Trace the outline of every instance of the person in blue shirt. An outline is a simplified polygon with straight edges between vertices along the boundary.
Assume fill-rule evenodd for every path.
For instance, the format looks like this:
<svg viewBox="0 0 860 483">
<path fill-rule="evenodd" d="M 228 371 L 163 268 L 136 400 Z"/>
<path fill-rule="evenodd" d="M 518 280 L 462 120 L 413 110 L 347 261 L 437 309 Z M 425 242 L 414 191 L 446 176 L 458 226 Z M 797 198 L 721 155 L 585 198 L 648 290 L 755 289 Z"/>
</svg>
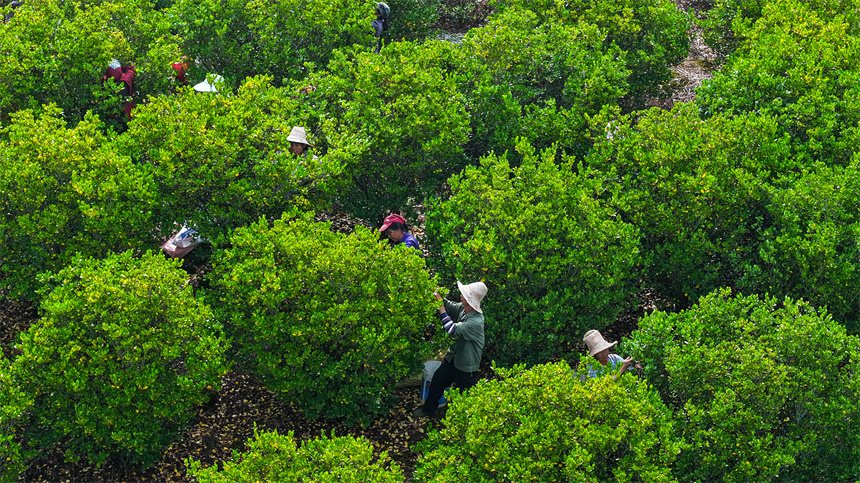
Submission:
<svg viewBox="0 0 860 483">
<path fill-rule="evenodd" d="M 409 233 L 405 218 L 398 214 L 392 214 L 387 216 L 379 230 L 382 233 L 383 237 L 387 237 L 391 246 L 402 244 L 407 247 L 418 249 L 420 252 L 420 247 L 414 236 Z"/>
<path fill-rule="evenodd" d="M 616 381 L 619 374 L 624 374 L 633 363 L 633 358 L 631 357 L 624 359 L 617 354 L 610 354 L 608 350 L 617 344 L 617 341 L 610 343 L 603 338 L 599 331 L 595 330 L 590 330 L 585 334 L 583 339 L 589 350 L 589 354 L 601 364 L 596 368 L 590 365 L 587 369 L 589 378 L 594 378 L 606 371 L 610 371 L 614 373 L 613 377 Z M 636 368 L 642 368 L 637 363 Z"/>
</svg>

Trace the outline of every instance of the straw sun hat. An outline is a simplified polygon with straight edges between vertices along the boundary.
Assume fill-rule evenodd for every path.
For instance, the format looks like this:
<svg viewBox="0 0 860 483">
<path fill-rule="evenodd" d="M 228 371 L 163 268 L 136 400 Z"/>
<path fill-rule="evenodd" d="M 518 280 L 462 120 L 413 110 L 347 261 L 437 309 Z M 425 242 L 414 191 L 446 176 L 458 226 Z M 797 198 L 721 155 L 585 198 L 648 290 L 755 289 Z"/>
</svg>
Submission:
<svg viewBox="0 0 860 483">
<path fill-rule="evenodd" d="M 483 313 L 480 305 L 482 300 L 486 295 L 488 290 L 486 286 L 483 282 L 475 282 L 464 286 L 459 280 L 457 283 L 459 291 L 468 304 L 470 306 L 479 313 Z"/>
<path fill-rule="evenodd" d="M 312 147 L 313 145 L 308 142 L 305 129 L 302 127 L 293 127 L 287 139 L 288 142 L 292 142 L 304 144 Z"/>
<path fill-rule="evenodd" d="M 588 347 L 590 357 L 604 350 L 615 346 L 617 342 L 608 343 L 603 337 L 598 330 L 589 330 L 584 336 L 583 340 Z"/>
</svg>

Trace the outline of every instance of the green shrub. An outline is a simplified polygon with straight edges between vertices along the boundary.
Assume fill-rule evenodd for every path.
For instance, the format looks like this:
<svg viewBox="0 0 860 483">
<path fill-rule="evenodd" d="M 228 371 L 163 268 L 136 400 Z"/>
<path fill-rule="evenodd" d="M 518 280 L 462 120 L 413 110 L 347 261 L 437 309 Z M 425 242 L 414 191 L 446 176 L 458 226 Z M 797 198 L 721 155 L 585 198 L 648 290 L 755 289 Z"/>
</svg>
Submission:
<svg viewBox="0 0 860 483">
<path fill-rule="evenodd" d="M 166 237 L 177 229 L 175 223 L 186 223 L 194 227 L 205 237 L 214 241 L 225 240 L 232 228 L 252 223 L 264 215 L 274 219 L 293 204 L 324 203 L 333 176 L 337 175 L 345 158 L 352 159 L 335 146 L 316 159 L 290 155 L 288 137 L 292 127 L 302 125 L 294 112 L 299 101 L 289 91 L 272 87 L 265 76 L 246 80 L 237 94 L 196 95 L 187 89 L 176 95 L 156 98 L 140 109 L 121 141 L 123 151 L 133 156 L 154 179 L 160 204 L 151 209 L 160 223 L 161 236 Z"/>
<path fill-rule="evenodd" d="M 434 263 L 444 280 L 483 280 L 490 291 L 482 306 L 487 319 L 488 347 L 492 358 L 506 365 L 521 362 L 533 364 L 566 354 L 580 342 L 582 333 L 591 328 L 602 328 L 614 319 L 635 291 L 632 282 L 638 276 L 633 270 L 639 258 L 637 229 L 616 217 L 613 209 L 598 199 L 604 190 L 601 180 L 586 172 L 575 174 L 577 167 L 569 157 L 556 163 L 552 151 L 547 150 L 540 156 L 524 141 L 517 146 L 523 160 L 519 167 L 511 168 L 505 158 L 491 155 L 484 158 L 480 167 L 471 167 L 448 180 L 452 193 L 449 200 L 436 201 L 429 205 L 426 224 L 427 238 L 433 241 Z"/>
<path fill-rule="evenodd" d="M 37 274 L 46 271 L 59 271 L 81 255 L 101 258 L 113 252 L 157 246 L 154 228 L 153 212 L 158 206 L 155 187 L 151 177 L 134 166 L 128 155 L 117 149 L 103 133 L 105 127 L 96 117 L 88 116 L 73 128 L 67 128 L 58 109 L 51 107 L 42 112 L 22 111 L 13 116 L 14 122 L 2 131 L 0 143 L 0 279 L 0 294 L 17 299 L 36 299 Z"/>
<path fill-rule="evenodd" d="M 1 26 L 0 46 L 0 122 L 6 123 L 10 113 L 54 103 L 62 109 L 64 118 L 71 127 L 84 119 L 86 112 L 93 109 L 110 127 L 119 128 L 124 121 L 120 98 L 113 93 L 113 87 L 101 88 L 101 78 L 112 58 L 136 68 L 133 97 L 140 101 L 151 95 L 168 92 L 172 73 L 170 62 L 178 58 L 177 38 L 171 34 L 161 14 L 146 0 L 86 3 L 61 0 L 27 2 L 16 10 L 14 20 Z"/>
<path fill-rule="evenodd" d="M 313 223 L 311 214 L 299 215 L 292 211 L 270 225 L 264 220 L 245 228 L 237 229 L 231 239 L 233 248 L 217 253 L 213 261 L 213 284 L 221 318 L 226 324 L 245 363 L 257 373 L 271 390 L 303 411 L 309 417 L 345 417 L 348 424 L 388 411 L 396 381 L 419 368 L 423 357 L 430 349 L 422 340 L 426 326 L 433 321 L 432 312 L 438 305 L 432 294 L 437 285 L 424 269 L 424 260 L 409 249 L 398 247 L 389 250 L 378 239 L 378 232 L 359 227 L 349 236 L 330 231 L 330 223 Z"/>
<path fill-rule="evenodd" d="M 454 80 L 441 66 L 439 51 L 447 51 L 442 42 L 433 42 L 428 46 L 400 42 L 387 46 L 380 54 L 366 53 L 354 56 L 336 53 L 327 70 L 313 73 L 307 81 L 317 87 L 300 106 L 308 126 L 319 126 L 323 138 L 341 138 L 345 144 L 330 142 L 328 146 L 343 149 L 353 145 L 355 154 L 344 166 L 344 176 L 348 183 L 337 198 L 345 209 L 366 220 L 374 220 L 388 208 L 407 208 L 409 197 L 418 197 L 433 190 L 463 162 L 462 147 L 468 139 L 468 117 Z"/>
<path fill-rule="evenodd" d="M 150 253 L 134 259 L 129 251 L 101 261 L 82 260 L 51 278 L 54 287 L 42 302 L 42 318 L 20 336 L 20 354 L 13 363 L 14 375 L 24 394 L 33 400 L 32 415 L 24 433 L 29 445 L 46 451 L 59 444 L 67 461 L 76 461 L 83 458 L 100 465 L 112 456 L 123 462 L 148 464 L 158 459 L 163 450 L 192 416 L 194 407 L 207 400 L 209 392 L 218 390 L 221 376 L 228 370 L 224 355 L 227 344 L 208 307 L 194 299 L 185 273 L 178 269 L 179 262 L 165 259 L 163 255 Z"/>
<path fill-rule="evenodd" d="M 854 161 L 847 168 L 819 166 L 803 171 L 799 179 L 784 189 L 775 189 L 768 210 L 773 218 L 773 225 L 764 232 L 759 250 L 760 261 L 747 267 L 738 287 L 749 293 L 769 293 L 775 296 L 803 299 L 818 307 L 826 307 L 836 320 L 841 322 L 853 333 L 860 331 L 860 294 L 857 289 L 860 285 L 860 156 L 856 155 Z"/>
<path fill-rule="evenodd" d="M 399 466 L 389 460 L 388 455 L 384 451 L 374 462 L 373 453 L 374 447 L 368 440 L 351 436 L 335 437 L 333 432 L 330 438 L 323 436 L 302 443 L 301 448 L 296 444 L 292 430 L 284 437 L 275 432 L 258 433 L 255 427 L 255 437 L 247 441 L 247 449 L 243 452 L 233 451 L 233 461 L 225 462 L 222 470 L 218 471 L 218 465 L 202 468 L 200 462 L 190 459 L 186 460 L 189 474 L 200 483 L 224 483 L 242 481 L 318 482 L 323 483 L 363 483 L 367 482 L 392 483 L 405 481 Z"/>
<path fill-rule="evenodd" d="M 829 164 L 847 165 L 860 142 L 858 123 L 860 116 L 860 35 L 849 33 L 855 27 L 845 18 L 817 12 L 806 3 L 793 0 L 779 0 L 765 6 L 760 19 L 748 31 L 743 49 L 730 58 L 726 65 L 697 91 L 697 100 L 704 116 L 723 115 L 733 116 L 746 113 L 771 116 L 779 122 L 780 134 L 787 133 L 792 139 L 792 155 L 802 167 L 820 159 Z"/>
<path fill-rule="evenodd" d="M 654 288 L 670 303 L 686 308 L 701 296 L 723 285 L 734 286 L 748 265 L 758 261 L 761 233 L 771 225 L 768 207 L 774 184 L 796 168 L 786 136 L 780 136 L 777 121 L 765 116 L 746 115 L 730 118 L 718 117 L 703 122 L 693 106 L 678 106 L 671 112 L 652 109 L 632 127 L 629 117 L 613 120 L 603 117 L 595 119 L 595 146 L 585 162 L 607 181 L 606 189 L 615 194 L 610 199 L 622 219 L 641 229 L 641 251 L 645 260 L 645 284 Z"/>
<path fill-rule="evenodd" d="M 19 386 L 13 375 L 10 362 L 0 353 L 0 481 L 14 481 L 24 469 L 24 461 L 27 456 L 26 449 L 20 444 L 21 428 L 27 419 L 28 410 L 34 401 Z"/>
<path fill-rule="evenodd" d="M 369 50 L 373 36 L 372 22 L 376 2 L 369 0 L 341 0 L 321 2 L 310 2 L 302 0 L 285 0 L 274 2 L 255 0 L 177 0 L 165 13 L 177 33 L 183 37 L 183 52 L 195 60 L 191 73 L 194 79 L 202 79 L 206 73 L 220 73 L 237 86 L 245 78 L 260 75 L 270 75 L 277 86 L 286 81 L 304 78 L 307 74 L 305 63 L 314 63 L 324 67 L 336 49 L 353 47 L 359 50 Z"/>
<path fill-rule="evenodd" d="M 605 34 L 604 53 L 612 53 L 616 48 L 623 52 L 621 56 L 629 72 L 628 83 L 628 98 L 635 107 L 642 107 L 647 96 L 661 95 L 661 86 L 667 84 L 672 77 L 669 67 L 676 65 L 687 56 L 689 48 L 689 38 L 687 33 L 689 22 L 687 14 L 677 8 L 674 2 L 667 0 L 628 0 L 608 2 L 597 0 L 581 0 L 562 2 L 551 0 L 496 0 L 499 16 L 501 11 L 517 14 L 527 10 L 536 13 L 541 24 L 562 24 L 573 27 L 589 24 L 597 27 Z"/>
<path fill-rule="evenodd" d="M 565 362 L 536 366 L 529 370 L 519 366 L 509 371 L 497 370 L 502 379 L 482 382 L 465 393 L 452 394 L 443 429 L 431 432 L 418 448 L 421 454 L 415 476 L 416 481 L 437 482 L 468 481 L 522 481 L 537 482 L 560 481 L 672 481 L 671 466 L 681 446 L 673 434 L 671 414 L 648 384 L 626 375 L 617 384 L 610 376 L 581 381 Z"/>
<path fill-rule="evenodd" d="M 811 308 L 807 302 L 756 296 L 733 297 L 726 288 L 702 298 L 694 308 L 675 314 L 655 312 L 641 320 L 626 348 L 636 353 L 637 359 L 647 361 L 646 375 L 673 409 L 676 430 L 690 446 L 677 457 L 677 477 L 684 481 L 764 481 L 777 478 L 795 481 L 853 481 L 860 477 L 860 407 L 857 396 L 860 392 L 860 342 L 822 310 Z"/>
<path fill-rule="evenodd" d="M 588 116 L 598 113 L 603 105 L 614 104 L 627 92 L 626 79 L 629 73 L 625 66 L 620 49 L 614 46 L 604 47 L 606 36 L 596 27 L 582 23 L 547 22 L 539 14 L 526 10 L 497 13 L 486 27 L 470 31 L 460 48 L 453 53 L 459 64 L 454 68 L 468 103 L 473 132 L 468 151 L 477 158 L 490 151 L 500 153 L 513 149 L 517 137 L 526 136 L 540 149 L 557 143 L 567 150 L 584 154 L 589 147 L 585 136 Z"/>
<path fill-rule="evenodd" d="M 748 40 L 746 36 L 753 25 L 762 17 L 764 8 L 772 2 L 761 2 L 753 0 L 722 0 L 716 1 L 706 0 L 710 7 L 701 11 L 703 18 L 697 18 L 696 22 L 704 28 L 704 40 L 720 57 L 725 58 L 732 54 Z M 837 16 L 843 17 L 851 30 L 852 35 L 857 34 L 857 29 L 860 11 L 857 0 L 804 0 L 803 6 L 826 18 Z"/>
</svg>

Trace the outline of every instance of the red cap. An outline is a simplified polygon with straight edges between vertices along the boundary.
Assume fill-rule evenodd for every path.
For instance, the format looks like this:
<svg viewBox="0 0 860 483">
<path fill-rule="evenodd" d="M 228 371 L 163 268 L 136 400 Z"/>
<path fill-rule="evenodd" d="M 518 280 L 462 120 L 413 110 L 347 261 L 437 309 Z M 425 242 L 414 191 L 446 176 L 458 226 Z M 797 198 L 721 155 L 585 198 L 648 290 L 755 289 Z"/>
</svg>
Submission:
<svg viewBox="0 0 860 483">
<path fill-rule="evenodd" d="M 378 230 L 382 232 L 388 229 L 391 224 L 398 222 L 402 224 L 406 224 L 406 220 L 400 215 L 396 214 L 392 214 L 387 216 L 384 221 L 382 227 Z"/>
</svg>

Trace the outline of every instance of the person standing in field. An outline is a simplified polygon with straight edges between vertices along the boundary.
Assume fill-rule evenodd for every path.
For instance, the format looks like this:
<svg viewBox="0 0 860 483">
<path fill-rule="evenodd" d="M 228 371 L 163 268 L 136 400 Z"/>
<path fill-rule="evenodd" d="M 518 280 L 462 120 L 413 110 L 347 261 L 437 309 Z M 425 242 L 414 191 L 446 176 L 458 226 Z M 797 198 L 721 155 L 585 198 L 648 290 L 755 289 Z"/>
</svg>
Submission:
<svg viewBox="0 0 860 483">
<path fill-rule="evenodd" d="M 454 339 L 440 366 L 433 375 L 428 395 L 423 406 L 413 412 L 414 417 L 434 416 L 438 410 L 439 400 L 447 388 L 453 385 L 462 390 L 470 388 L 477 383 L 480 363 L 485 342 L 484 316 L 481 304 L 488 290 L 483 281 L 464 285 L 457 281 L 460 294 L 460 304 L 443 298 L 438 294 L 433 294 L 444 303 L 438 310 L 438 316 L 444 328 Z"/>
</svg>

